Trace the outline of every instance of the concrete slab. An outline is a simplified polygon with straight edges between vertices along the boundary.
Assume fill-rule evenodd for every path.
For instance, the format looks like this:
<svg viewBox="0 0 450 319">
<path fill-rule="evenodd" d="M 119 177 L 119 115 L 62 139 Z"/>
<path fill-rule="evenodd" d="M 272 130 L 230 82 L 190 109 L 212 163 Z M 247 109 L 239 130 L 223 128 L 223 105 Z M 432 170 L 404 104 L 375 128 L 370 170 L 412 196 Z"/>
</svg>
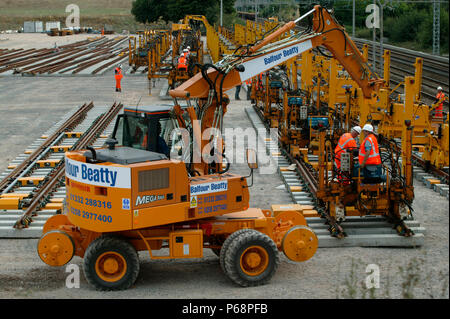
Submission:
<svg viewBox="0 0 450 319">
<path fill-rule="evenodd" d="M 319 235 L 318 238 L 320 248 L 343 247 L 416 247 L 423 246 L 425 241 L 425 236 L 420 233 L 410 237 L 405 237 L 394 234 L 369 234 L 353 235 L 340 239 L 326 235 Z"/>
<path fill-rule="evenodd" d="M 434 189 L 434 185 L 440 183 L 440 180 L 437 179 L 433 177 L 434 178 L 424 179 L 424 182 L 427 187 L 427 188 Z"/>
</svg>

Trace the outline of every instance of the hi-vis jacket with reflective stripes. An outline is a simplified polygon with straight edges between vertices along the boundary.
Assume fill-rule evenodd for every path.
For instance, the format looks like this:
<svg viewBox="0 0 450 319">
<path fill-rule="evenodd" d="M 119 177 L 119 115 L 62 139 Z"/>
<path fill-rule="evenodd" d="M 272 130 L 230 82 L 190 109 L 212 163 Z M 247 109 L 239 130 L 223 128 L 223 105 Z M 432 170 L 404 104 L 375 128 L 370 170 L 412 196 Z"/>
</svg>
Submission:
<svg viewBox="0 0 450 319">
<path fill-rule="evenodd" d="M 443 117 L 443 102 L 441 102 L 435 109 L 435 116 L 438 117 Z M 440 100 L 441 98 L 445 97 L 445 94 L 442 92 L 438 92 L 436 96 L 436 99 Z"/>
<path fill-rule="evenodd" d="M 341 153 L 346 149 L 353 149 L 357 148 L 357 143 L 356 141 L 351 134 L 352 133 L 344 133 L 340 138 L 338 142 L 338 144 L 335 149 L 335 162 L 338 168 L 340 168 L 340 163 Z"/>
<path fill-rule="evenodd" d="M 181 55 L 178 60 L 178 69 L 187 69 L 187 60 L 185 56 L 183 55 Z"/>
<path fill-rule="evenodd" d="M 365 145 L 367 141 L 371 144 L 371 148 L 370 151 L 369 156 L 365 164 L 366 165 L 380 165 L 381 163 L 381 156 L 380 158 L 378 143 L 376 138 L 373 134 L 369 134 L 364 140 L 360 147 L 359 154 L 359 162 L 360 166 L 362 164 L 366 154 Z"/>
</svg>

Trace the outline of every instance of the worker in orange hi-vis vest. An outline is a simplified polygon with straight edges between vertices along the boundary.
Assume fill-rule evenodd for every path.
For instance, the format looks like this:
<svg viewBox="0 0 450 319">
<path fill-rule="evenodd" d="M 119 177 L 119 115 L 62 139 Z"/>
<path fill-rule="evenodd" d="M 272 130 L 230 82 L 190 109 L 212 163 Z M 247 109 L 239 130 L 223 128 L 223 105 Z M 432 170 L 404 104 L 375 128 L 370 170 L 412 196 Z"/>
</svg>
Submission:
<svg viewBox="0 0 450 319">
<path fill-rule="evenodd" d="M 360 147 L 359 154 L 359 163 L 361 171 L 361 176 L 364 176 L 366 178 L 377 178 L 381 177 L 382 171 L 382 165 L 380 153 L 377 139 L 374 134 L 374 127 L 370 124 L 365 124 L 362 130 L 364 135 L 364 139 Z"/>
<path fill-rule="evenodd" d="M 358 126 L 354 126 L 356 127 L 353 127 L 350 133 L 345 133 L 341 136 L 335 149 L 335 163 L 337 168 L 340 169 L 341 163 L 340 161 L 341 157 L 341 153 L 345 151 L 349 151 L 350 152 L 358 147 L 356 139 L 359 135 L 361 132 L 361 128 Z"/>
<path fill-rule="evenodd" d="M 179 57 L 178 62 L 178 66 L 176 67 L 180 70 L 188 71 L 187 70 L 187 60 L 185 54 L 183 54 Z"/>
<path fill-rule="evenodd" d="M 440 102 L 438 106 L 434 109 L 435 113 L 434 112 L 435 117 L 442 119 L 443 115 L 443 101 Z M 441 88 L 440 86 L 437 88 L 438 92 L 436 95 L 436 99 L 435 103 L 438 103 L 441 99 L 445 98 L 445 94 L 443 92 L 442 86 Z"/>
<path fill-rule="evenodd" d="M 116 92 L 121 92 L 121 81 L 123 77 L 122 71 L 122 67 L 120 64 L 115 70 L 116 89 Z"/>
</svg>

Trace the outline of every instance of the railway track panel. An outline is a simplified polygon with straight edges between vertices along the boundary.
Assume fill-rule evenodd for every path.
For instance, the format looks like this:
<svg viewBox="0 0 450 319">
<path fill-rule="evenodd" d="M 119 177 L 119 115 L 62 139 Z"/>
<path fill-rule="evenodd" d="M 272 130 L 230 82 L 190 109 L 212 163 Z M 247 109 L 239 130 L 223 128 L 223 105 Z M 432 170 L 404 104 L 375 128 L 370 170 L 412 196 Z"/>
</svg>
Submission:
<svg viewBox="0 0 450 319">
<path fill-rule="evenodd" d="M 423 58 L 422 96 L 425 103 L 430 104 L 434 103 L 437 91 L 437 87 L 441 86 L 447 97 L 449 96 L 449 58 L 441 57 L 390 45 L 384 45 L 383 48 L 391 51 L 391 88 L 404 81 L 404 76 L 414 76 L 414 64 L 417 57 Z M 373 63 L 373 42 L 362 39 L 352 39 L 361 51 L 363 44 L 369 44 L 368 56 L 369 62 Z M 380 45 L 376 42 L 375 49 L 377 64 L 377 69 L 383 68 L 379 64 Z M 445 100 L 444 105 L 448 112 L 449 102 Z M 403 93 L 402 88 L 400 87 L 395 91 L 398 93 Z"/>
<path fill-rule="evenodd" d="M 263 141 L 265 145 L 267 154 L 271 156 L 273 160 L 278 166 L 277 170 L 280 177 L 284 184 L 286 190 L 291 197 L 292 203 L 280 206 L 286 209 L 293 208 L 301 210 L 305 217 L 309 225 L 315 232 L 319 240 L 319 247 L 416 247 L 424 245 L 425 233 L 425 228 L 421 226 L 419 222 L 413 219 L 406 220 L 405 224 L 414 231 L 415 235 L 410 237 L 399 236 L 394 228 L 392 224 L 388 223 L 384 217 L 378 216 L 346 216 L 346 220 L 338 225 L 344 229 L 347 236 L 339 239 L 331 235 L 330 226 L 327 222 L 326 218 L 320 214 L 322 207 L 319 206 L 314 196 L 315 188 L 314 176 L 307 174 L 308 168 L 303 167 L 297 162 L 293 162 L 289 155 L 283 150 L 279 148 L 279 144 L 278 137 L 265 137 L 259 136 Z M 258 111 L 253 107 L 247 107 L 245 111 L 255 130 L 261 130 L 261 128 L 267 128 L 264 124 Z M 317 156 L 312 155 L 308 155 L 308 159 L 313 167 L 317 161 Z"/>
<path fill-rule="evenodd" d="M 12 51 L 0 52 L 0 76 L 12 76 L 16 75 L 31 76 L 61 76 L 94 75 L 102 74 L 112 67 L 112 65 L 122 62 L 129 57 L 127 54 L 128 50 L 127 41 L 128 37 L 120 36 L 115 38 L 109 39 L 105 37 L 97 39 L 80 41 L 72 44 L 48 49 L 37 49 L 24 50 L 16 52 Z"/>
<path fill-rule="evenodd" d="M 53 163 L 52 167 L 42 167 L 34 162 L 28 162 L 26 157 L 20 155 L 10 163 L 9 168 L 2 174 L 3 180 L 12 173 L 12 166 L 24 163 L 28 168 L 28 172 L 20 182 L 7 180 L 7 191 L 0 196 L 23 196 L 24 207 L 0 210 L 0 238 L 39 238 L 42 233 L 43 226 L 48 218 L 61 212 L 65 197 L 64 172 L 64 153 L 69 150 L 83 148 L 89 145 L 96 147 L 101 147 L 114 128 L 114 120 L 123 105 L 116 103 L 112 106 L 95 106 L 87 112 L 86 116 L 71 132 L 63 133 L 65 137 L 59 141 L 58 145 L 52 145 L 42 151 L 48 153 L 44 161 L 48 163 Z M 61 129 L 61 125 L 74 114 L 66 114 L 63 119 L 30 146 L 28 150 L 38 149 L 48 137 Z M 12 182 L 16 184 L 10 187 Z"/>
<path fill-rule="evenodd" d="M 413 174 L 415 179 L 419 182 L 423 183 L 426 187 L 431 189 L 443 196 L 448 198 L 449 180 L 449 167 L 444 167 L 439 169 L 431 165 L 427 165 L 427 164 L 422 158 L 423 153 L 413 150 L 412 154 Z M 396 137 L 395 141 L 398 146 L 401 147 L 401 139 Z M 399 160 L 400 165 L 402 163 L 401 158 Z"/>
</svg>

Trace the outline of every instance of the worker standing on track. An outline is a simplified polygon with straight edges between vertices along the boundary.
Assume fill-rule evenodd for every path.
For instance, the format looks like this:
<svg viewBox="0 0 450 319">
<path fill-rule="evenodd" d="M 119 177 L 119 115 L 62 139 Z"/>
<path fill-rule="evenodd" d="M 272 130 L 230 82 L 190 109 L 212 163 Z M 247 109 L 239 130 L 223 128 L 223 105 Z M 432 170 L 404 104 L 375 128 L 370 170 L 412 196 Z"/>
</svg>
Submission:
<svg viewBox="0 0 450 319">
<path fill-rule="evenodd" d="M 358 147 L 356 138 L 358 137 L 361 132 L 361 128 L 358 126 L 354 126 L 356 127 L 353 127 L 350 133 L 345 133 L 341 136 L 335 149 L 335 163 L 337 168 L 340 169 L 341 164 L 340 163 L 341 153 L 346 150 L 350 152 Z"/>
<path fill-rule="evenodd" d="M 442 119 L 443 117 L 443 101 L 435 108 L 435 112 L 434 114 L 436 118 Z M 436 95 L 436 99 L 435 103 L 438 103 L 441 99 L 445 98 L 445 95 L 441 86 L 440 85 L 437 89 L 438 93 Z"/>
<path fill-rule="evenodd" d="M 116 92 L 121 92 L 121 81 L 123 77 L 122 71 L 122 67 L 120 63 L 119 65 L 115 70 L 116 89 Z"/>
<path fill-rule="evenodd" d="M 370 124 L 365 124 L 362 130 L 364 135 L 364 139 L 360 147 L 359 154 L 359 163 L 361 171 L 361 176 L 364 176 L 364 178 L 377 178 L 381 177 L 382 173 L 381 168 L 381 158 L 379 150 L 377 138 L 375 137 L 374 132 L 373 126 Z"/>
</svg>

